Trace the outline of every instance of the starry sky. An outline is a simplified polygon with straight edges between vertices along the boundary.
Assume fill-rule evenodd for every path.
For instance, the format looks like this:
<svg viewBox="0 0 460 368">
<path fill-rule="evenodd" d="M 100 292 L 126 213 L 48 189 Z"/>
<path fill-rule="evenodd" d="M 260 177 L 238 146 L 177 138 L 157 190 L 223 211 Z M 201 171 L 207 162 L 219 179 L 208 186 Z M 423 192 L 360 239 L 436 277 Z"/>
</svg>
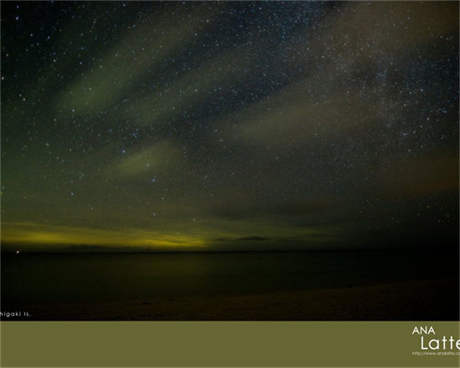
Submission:
<svg viewBox="0 0 460 368">
<path fill-rule="evenodd" d="M 427 247 L 446 249 L 458 246 L 458 2 L 338 2 L 2 2 L 1 49 L 2 240 L 4 249 L 63 251 L 133 250 L 182 251 L 338 249 Z"/>
</svg>

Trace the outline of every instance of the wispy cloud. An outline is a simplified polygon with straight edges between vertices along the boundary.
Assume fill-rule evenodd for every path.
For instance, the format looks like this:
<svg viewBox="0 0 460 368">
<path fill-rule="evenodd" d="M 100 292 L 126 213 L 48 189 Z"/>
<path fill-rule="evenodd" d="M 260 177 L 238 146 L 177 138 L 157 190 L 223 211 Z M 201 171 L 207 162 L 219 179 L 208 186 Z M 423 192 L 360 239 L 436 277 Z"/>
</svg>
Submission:
<svg viewBox="0 0 460 368">
<path fill-rule="evenodd" d="M 129 177 L 133 177 L 144 174 L 156 174 L 171 170 L 178 169 L 180 164 L 183 163 L 183 158 L 182 151 L 174 144 L 171 141 L 163 140 L 140 149 L 137 149 L 132 152 L 128 149 L 120 153 L 120 158 L 116 159 L 105 171 L 110 176 Z"/>
<path fill-rule="evenodd" d="M 56 105 L 56 110 L 66 113 L 73 112 L 79 114 L 94 113 L 107 108 L 119 102 L 145 72 L 159 71 L 160 64 L 180 51 L 194 40 L 198 34 L 211 25 L 218 7 L 209 7 L 205 4 L 191 10 L 187 16 L 179 13 L 188 11 L 183 8 L 175 9 L 171 15 L 160 17 L 156 14 L 145 15 L 139 16 L 138 20 L 130 26 L 130 29 L 116 45 L 105 53 L 100 59 L 94 61 L 89 67 L 89 71 L 82 77 L 77 79 L 61 93 Z M 171 17 L 187 20 L 179 24 L 171 23 Z"/>
<path fill-rule="evenodd" d="M 458 157 L 451 152 L 434 152 L 430 155 L 424 155 L 420 157 L 408 157 L 398 156 L 390 158 L 380 167 L 377 173 L 377 178 L 379 185 L 381 191 L 385 194 L 386 198 L 399 199 L 417 198 L 436 195 L 448 192 L 458 193 Z"/>
<path fill-rule="evenodd" d="M 152 94 L 140 98 L 126 109 L 125 117 L 142 126 L 149 125 L 162 125 L 178 118 L 187 120 L 187 113 L 196 108 L 210 98 L 229 86 L 234 85 L 246 78 L 252 67 L 256 55 L 248 46 L 226 50 L 217 56 L 202 63 L 191 71 L 183 74 L 168 85 L 159 87 L 157 91 Z"/>
<path fill-rule="evenodd" d="M 420 52 L 434 40 L 441 39 L 450 32 L 455 32 L 458 25 L 454 7 L 450 8 L 435 3 L 419 5 L 399 3 L 391 7 L 376 3 L 350 3 L 331 12 L 316 33 L 312 33 L 310 28 L 292 37 L 290 60 L 292 67 L 303 66 L 304 72 L 299 75 L 300 80 L 294 82 L 234 115 L 224 119 L 219 123 L 225 126 L 228 136 L 239 142 L 245 142 L 250 145 L 254 144 L 279 146 L 287 144 L 305 145 L 313 138 L 322 139 L 370 128 L 383 120 L 396 120 L 405 118 L 405 102 L 400 93 L 409 87 L 394 88 L 391 78 L 400 78 L 405 71 L 399 70 L 397 66 L 414 51 Z M 405 32 L 400 32 L 401 25 L 405 27 Z"/>
</svg>

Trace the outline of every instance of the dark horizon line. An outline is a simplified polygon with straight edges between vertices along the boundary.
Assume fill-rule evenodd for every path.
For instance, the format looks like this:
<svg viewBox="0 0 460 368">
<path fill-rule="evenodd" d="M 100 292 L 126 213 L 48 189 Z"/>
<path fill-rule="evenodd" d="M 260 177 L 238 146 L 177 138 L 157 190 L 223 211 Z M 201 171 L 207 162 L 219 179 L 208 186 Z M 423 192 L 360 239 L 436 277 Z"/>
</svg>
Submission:
<svg viewBox="0 0 460 368">
<path fill-rule="evenodd" d="M 169 254 L 226 254 L 271 253 L 323 253 L 340 252 L 347 253 L 354 252 L 358 253 L 367 252 L 377 252 L 388 251 L 402 253 L 407 253 L 416 250 L 422 252 L 437 250 L 438 253 L 440 249 L 436 247 L 430 247 L 424 246 L 419 248 L 412 246 L 403 248 L 385 247 L 380 247 L 371 249 L 362 247 L 356 248 L 338 248 L 316 249 L 281 249 L 259 250 L 249 249 L 251 250 L 190 250 L 186 251 L 182 250 L 135 250 L 131 251 L 127 250 L 106 250 L 108 251 L 100 250 L 89 251 L 87 250 L 47 251 L 41 250 L 20 250 L 20 255 L 123 255 L 133 255 L 148 254 L 152 255 Z M 16 255 L 16 250 L 5 250 L 0 248 L 0 254 L 5 255 Z M 459 249 L 455 247 L 443 247 L 442 250 L 454 250 L 458 255 Z"/>
</svg>

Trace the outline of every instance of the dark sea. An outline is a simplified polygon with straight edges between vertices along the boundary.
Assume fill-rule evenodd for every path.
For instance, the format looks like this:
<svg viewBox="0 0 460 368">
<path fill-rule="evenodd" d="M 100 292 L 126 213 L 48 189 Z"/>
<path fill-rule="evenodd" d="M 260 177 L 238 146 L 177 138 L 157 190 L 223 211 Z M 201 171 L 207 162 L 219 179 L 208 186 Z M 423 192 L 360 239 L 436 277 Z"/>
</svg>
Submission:
<svg viewBox="0 0 460 368">
<path fill-rule="evenodd" d="M 156 297 L 240 295 L 315 289 L 343 288 L 412 280 L 433 280 L 445 278 L 456 278 L 458 274 L 458 259 L 454 253 L 437 253 L 411 250 L 406 252 L 386 251 L 294 252 L 214 253 L 84 254 L 2 254 L 2 303 L 17 305 L 35 303 L 59 303 L 112 302 L 145 299 Z"/>
</svg>

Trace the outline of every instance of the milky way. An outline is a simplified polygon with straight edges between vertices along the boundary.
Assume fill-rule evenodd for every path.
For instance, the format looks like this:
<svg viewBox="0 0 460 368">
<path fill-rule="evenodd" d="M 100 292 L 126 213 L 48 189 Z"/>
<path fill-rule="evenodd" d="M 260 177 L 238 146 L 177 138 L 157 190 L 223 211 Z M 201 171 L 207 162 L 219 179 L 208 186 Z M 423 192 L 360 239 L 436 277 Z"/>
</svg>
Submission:
<svg viewBox="0 0 460 368">
<path fill-rule="evenodd" d="M 458 3 L 326 2 L 125 2 L 2 2 L 1 98 L 2 106 L 2 226 L 4 245 L 13 249 L 58 250 L 144 249 L 163 250 L 269 250 L 430 246 L 457 247 L 458 215 Z"/>
</svg>

